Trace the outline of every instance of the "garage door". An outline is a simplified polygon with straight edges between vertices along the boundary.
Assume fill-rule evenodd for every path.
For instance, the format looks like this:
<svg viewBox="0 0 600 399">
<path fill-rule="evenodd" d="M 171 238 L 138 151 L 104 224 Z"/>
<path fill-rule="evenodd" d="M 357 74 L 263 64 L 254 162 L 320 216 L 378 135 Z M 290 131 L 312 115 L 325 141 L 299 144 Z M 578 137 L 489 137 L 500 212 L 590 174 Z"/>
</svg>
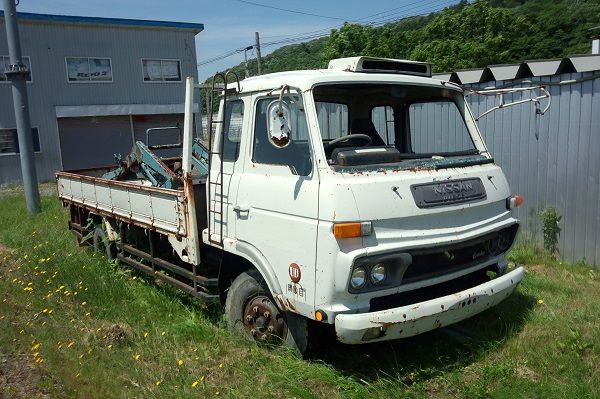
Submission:
<svg viewBox="0 0 600 399">
<path fill-rule="evenodd" d="M 133 144 L 132 140 L 129 116 L 106 116 L 99 117 L 58 118 L 58 123 L 63 170 L 69 170 L 108 166 L 115 165 L 114 154 L 120 154 L 124 156 L 130 153 Z"/>
</svg>

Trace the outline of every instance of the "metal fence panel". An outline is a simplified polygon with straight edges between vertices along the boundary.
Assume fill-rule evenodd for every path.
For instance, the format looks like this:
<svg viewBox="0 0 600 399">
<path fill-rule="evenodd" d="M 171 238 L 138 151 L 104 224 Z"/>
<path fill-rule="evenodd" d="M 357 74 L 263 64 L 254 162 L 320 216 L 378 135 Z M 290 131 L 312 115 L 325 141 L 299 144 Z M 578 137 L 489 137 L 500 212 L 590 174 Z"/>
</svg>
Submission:
<svg viewBox="0 0 600 399">
<path fill-rule="evenodd" d="M 539 213 L 545 207 L 553 206 L 562 217 L 560 224 L 559 251 L 566 259 L 573 261 L 584 260 L 591 264 L 600 265 L 600 131 L 600 77 L 591 73 L 574 73 L 554 76 L 533 78 L 528 80 L 487 82 L 479 87 L 493 86 L 498 87 L 509 84 L 520 86 L 547 84 L 552 97 L 552 106 L 546 115 L 537 118 L 533 106 L 527 104 L 496 111 L 482 118 L 479 125 L 490 152 L 506 174 L 513 192 L 522 194 L 525 198 L 525 206 L 517 211 L 524 230 L 541 241 L 541 221 Z M 489 97 L 470 95 L 468 100 L 475 116 L 494 106 L 497 100 Z M 506 96 L 506 102 L 519 99 L 521 94 Z M 535 136 L 536 130 L 539 134 L 539 140 Z"/>
</svg>

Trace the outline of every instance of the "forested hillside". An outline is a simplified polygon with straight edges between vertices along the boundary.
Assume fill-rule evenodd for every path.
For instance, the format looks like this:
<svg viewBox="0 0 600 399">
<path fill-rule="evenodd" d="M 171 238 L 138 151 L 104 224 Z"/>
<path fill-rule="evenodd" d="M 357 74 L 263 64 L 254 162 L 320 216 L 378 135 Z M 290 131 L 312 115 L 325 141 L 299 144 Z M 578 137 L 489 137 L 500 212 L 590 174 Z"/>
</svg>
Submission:
<svg viewBox="0 0 600 399">
<path fill-rule="evenodd" d="M 378 27 L 346 23 L 341 29 L 335 30 L 327 37 L 299 44 L 285 46 L 263 57 L 263 73 L 291 70 L 324 68 L 331 58 L 361 55 L 419 60 L 433 63 L 434 71 L 439 72 L 465 68 L 473 68 L 494 64 L 520 62 L 528 59 L 551 58 L 590 52 L 592 33 L 589 29 L 600 25 L 600 0 L 479 0 L 468 2 L 463 0 L 455 5 L 429 15 L 408 18 Z M 250 60 L 249 67 L 252 74 L 256 74 L 256 60 Z M 243 77 L 243 64 L 234 67 Z"/>
</svg>

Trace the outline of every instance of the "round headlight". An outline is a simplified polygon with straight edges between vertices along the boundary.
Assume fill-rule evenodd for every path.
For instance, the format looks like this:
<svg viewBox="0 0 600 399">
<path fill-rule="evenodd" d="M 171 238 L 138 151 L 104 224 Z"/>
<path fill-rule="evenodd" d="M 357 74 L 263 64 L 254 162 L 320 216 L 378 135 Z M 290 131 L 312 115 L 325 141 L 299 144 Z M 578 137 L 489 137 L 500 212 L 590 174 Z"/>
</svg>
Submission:
<svg viewBox="0 0 600 399">
<path fill-rule="evenodd" d="M 366 283 L 366 273 L 365 269 L 361 267 L 358 267 L 353 270 L 351 277 L 350 283 L 351 287 L 355 289 L 359 289 L 363 287 Z"/>
<path fill-rule="evenodd" d="M 386 269 L 384 264 L 382 263 L 378 263 L 372 267 L 370 275 L 370 278 L 373 284 L 379 284 L 383 282 L 386 278 Z"/>
</svg>

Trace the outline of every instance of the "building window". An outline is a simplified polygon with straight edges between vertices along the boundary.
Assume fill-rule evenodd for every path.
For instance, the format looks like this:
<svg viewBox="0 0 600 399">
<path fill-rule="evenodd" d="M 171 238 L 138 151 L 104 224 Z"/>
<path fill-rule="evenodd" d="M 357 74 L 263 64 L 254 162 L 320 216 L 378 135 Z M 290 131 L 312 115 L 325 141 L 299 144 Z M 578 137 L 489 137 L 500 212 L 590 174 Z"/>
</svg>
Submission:
<svg viewBox="0 0 600 399">
<path fill-rule="evenodd" d="M 0 55 L 0 82 L 9 82 L 4 72 L 4 71 L 8 69 L 10 64 L 10 60 L 9 56 Z M 23 62 L 27 67 L 30 72 L 26 79 L 27 82 L 32 82 L 31 65 L 30 57 L 22 57 Z"/>
<path fill-rule="evenodd" d="M 113 82 L 113 77 L 111 60 L 110 58 L 86 57 L 65 57 L 66 62 L 68 82 L 74 83 L 77 82 Z"/>
<path fill-rule="evenodd" d="M 18 154 L 20 153 L 19 148 L 18 137 L 16 129 L 0 129 L 0 155 Z M 34 152 L 38 153 L 41 152 L 39 137 L 38 128 L 32 128 L 31 131 L 33 143 Z"/>
<path fill-rule="evenodd" d="M 181 82 L 181 73 L 180 62 L 179 60 L 163 59 L 142 59 L 143 82 Z"/>
</svg>

